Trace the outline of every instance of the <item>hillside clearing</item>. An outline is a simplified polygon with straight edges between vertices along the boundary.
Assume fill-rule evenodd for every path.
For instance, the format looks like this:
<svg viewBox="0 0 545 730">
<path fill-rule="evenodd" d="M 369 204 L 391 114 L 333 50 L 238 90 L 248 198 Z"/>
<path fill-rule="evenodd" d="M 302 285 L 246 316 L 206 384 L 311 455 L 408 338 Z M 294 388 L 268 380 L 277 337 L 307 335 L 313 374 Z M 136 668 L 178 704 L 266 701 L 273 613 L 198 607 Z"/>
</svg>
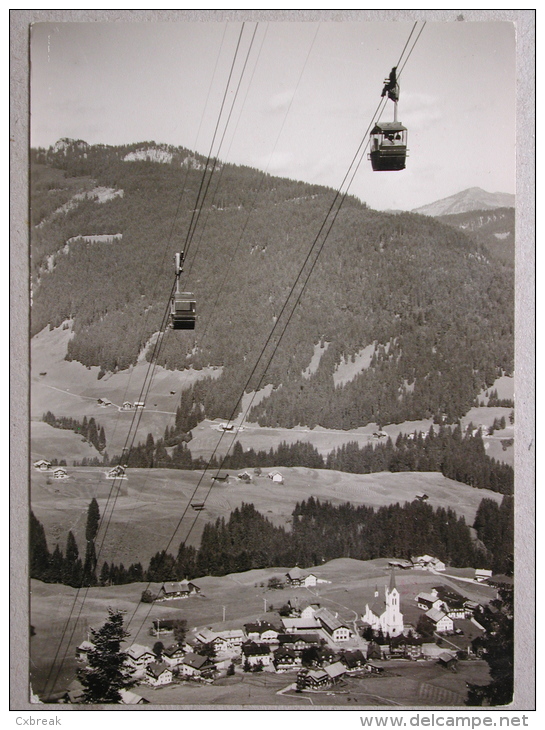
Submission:
<svg viewBox="0 0 545 730">
<path fill-rule="evenodd" d="M 486 497 L 500 503 L 503 495 L 486 490 L 479 490 L 449 479 L 436 472 L 385 472 L 363 475 L 299 467 L 281 468 L 285 484 L 275 484 L 263 474 L 248 484 L 238 479 L 234 471 L 227 485 L 214 485 L 209 493 L 212 473 L 162 469 L 130 469 L 127 480 L 120 483 L 105 478 L 107 468 L 93 467 L 68 468 L 69 478 L 61 481 L 48 479 L 47 474 L 31 470 L 31 505 L 36 516 L 44 525 L 51 550 L 57 541 L 64 547 L 68 530 L 72 529 L 79 544 L 83 549 L 86 513 L 90 500 L 95 497 L 103 515 L 111 490 L 119 490 L 113 511 L 99 561 L 123 562 L 125 566 L 137 561 L 146 566 L 151 556 L 163 548 L 176 553 L 182 540 L 198 547 L 204 524 L 223 516 L 227 518 L 231 511 L 245 503 L 251 503 L 275 525 L 289 526 L 296 503 L 312 497 L 335 504 L 349 503 L 377 507 L 414 500 L 417 494 L 424 492 L 429 496 L 429 504 L 434 507 L 451 507 L 471 525 L 481 500 Z M 194 512 L 188 503 L 205 501 L 204 511 Z M 114 500 L 110 498 L 109 511 Z"/>
</svg>

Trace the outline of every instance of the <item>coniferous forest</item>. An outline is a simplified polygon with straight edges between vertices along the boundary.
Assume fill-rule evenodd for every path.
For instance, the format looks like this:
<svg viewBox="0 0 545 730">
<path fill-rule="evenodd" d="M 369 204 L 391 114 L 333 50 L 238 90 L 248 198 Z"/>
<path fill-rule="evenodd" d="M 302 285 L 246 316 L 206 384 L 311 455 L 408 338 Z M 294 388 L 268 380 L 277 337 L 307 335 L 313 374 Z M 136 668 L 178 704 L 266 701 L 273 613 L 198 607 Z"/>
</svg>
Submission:
<svg viewBox="0 0 545 730">
<path fill-rule="evenodd" d="M 479 539 L 473 540 L 469 525 L 452 509 L 436 508 L 418 500 L 402 505 L 398 503 L 377 509 L 349 504 L 335 505 L 312 497 L 297 504 L 292 514 L 291 530 L 275 526 L 251 504 L 245 504 L 231 512 L 230 516 L 205 525 L 199 549 L 181 543 L 176 556 L 162 551 L 152 557 L 146 569 L 139 563 L 128 566 L 104 563 L 97 565 L 94 543 L 99 527 L 98 508 L 94 499 L 89 506 L 86 535 L 86 547 L 83 560 L 71 530 L 64 553 L 58 545 L 50 552 L 43 526 L 31 512 L 30 525 L 30 576 L 51 583 L 62 583 L 76 587 L 149 581 L 158 582 L 246 571 L 255 568 L 296 565 L 310 567 L 340 557 L 368 560 L 383 557 L 408 559 L 419 554 L 430 553 L 452 567 L 489 567 L 496 572 L 513 575 L 513 498 L 505 495 L 500 506 L 488 498 L 482 500 L 473 526 Z"/>
<path fill-rule="evenodd" d="M 327 188 L 275 177 L 247 167 L 218 163 L 217 187 L 202 213 L 203 225 L 189 255 L 184 283 L 196 295 L 198 326 L 194 333 L 166 337 L 157 363 L 170 369 L 222 367 L 221 377 L 196 384 L 192 399 L 207 418 L 228 418 L 239 409 L 240 393 L 272 385 L 272 392 L 249 412 L 249 419 L 265 426 L 297 426 L 351 429 L 373 422 L 381 425 L 438 416 L 452 424 L 472 407 L 479 392 L 501 375 L 513 373 L 513 261 L 492 258 L 481 244 L 460 230 L 426 216 L 409 213 L 392 214 L 371 210 L 363 201 L 347 197 L 281 340 L 267 337 L 276 323 L 281 331 L 291 309 L 282 309 L 336 192 Z M 188 150 L 146 143 L 116 147 L 64 140 L 58 147 L 32 151 L 31 200 L 32 226 L 32 333 L 71 320 L 72 334 L 66 358 L 100 368 L 101 375 L 130 367 L 158 329 L 171 288 L 174 252 L 179 249 L 181 232 L 188 229 L 205 161 Z M 366 346 L 374 349 L 368 366 L 346 383 L 334 379 L 340 364 L 353 361 Z M 171 158 L 167 164 L 131 159 L 132 151 L 157 146 Z M 324 348 L 315 372 L 304 374 L 318 345 Z M 265 368 L 253 370 L 257 355 L 264 347 Z M 179 227 L 170 235 L 173 219 Z"/>
<path fill-rule="evenodd" d="M 300 466 L 317 469 L 327 469 L 361 474 L 385 471 L 395 472 L 410 471 L 436 471 L 451 479 L 476 487 L 506 494 L 512 494 L 514 486 L 514 471 L 511 466 L 487 456 L 480 431 L 473 435 L 470 429 L 463 433 L 459 424 L 455 428 L 443 426 L 437 427 L 432 426 L 426 434 L 400 434 L 394 444 L 389 437 L 384 443 L 378 443 L 361 446 L 355 442 L 349 442 L 331 452 L 324 458 L 315 447 L 306 442 L 282 443 L 275 449 L 257 452 L 251 448 L 244 450 L 239 441 L 235 442 L 229 454 L 208 459 L 193 458 L 187 443 L 173 436 L 169 429 L 164 438 L 155 441 L 150 433 L 145 443 L 132 448 L 127 461 L 128 468 L 148 468 L 155 467 L 185 469 L 232 469 Z M 111 463 L 119 463 L 120 457 L 114 456 Z M 172 442 L 178 445 L 167 451 Z"/>
</svg>

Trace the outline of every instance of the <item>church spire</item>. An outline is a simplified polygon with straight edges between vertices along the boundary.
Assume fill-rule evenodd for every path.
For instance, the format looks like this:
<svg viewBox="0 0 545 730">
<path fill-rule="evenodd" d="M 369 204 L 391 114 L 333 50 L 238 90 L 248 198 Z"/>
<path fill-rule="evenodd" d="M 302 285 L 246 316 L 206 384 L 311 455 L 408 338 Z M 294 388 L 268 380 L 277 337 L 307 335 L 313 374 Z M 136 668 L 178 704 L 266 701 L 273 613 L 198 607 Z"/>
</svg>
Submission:
<svg viewBox="0 0 545 730">
<path fill-rule="evenodd" d="M 396 589 L 394 569 L 392 567 L 391 571 L 390 580 L 389 590 L 390 594 L 394 589 Z"/>
</svg>

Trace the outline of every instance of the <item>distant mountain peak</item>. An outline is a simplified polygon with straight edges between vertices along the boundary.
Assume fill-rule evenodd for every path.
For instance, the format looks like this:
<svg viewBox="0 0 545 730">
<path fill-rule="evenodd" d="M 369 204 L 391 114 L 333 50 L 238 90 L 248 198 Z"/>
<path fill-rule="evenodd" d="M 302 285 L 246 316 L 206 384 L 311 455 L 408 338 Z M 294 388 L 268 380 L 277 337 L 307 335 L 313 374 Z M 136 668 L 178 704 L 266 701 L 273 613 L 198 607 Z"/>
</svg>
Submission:
<svg viewBox="0 0 545 730">
<path fill-rule="evenodd" d="M 501 192 L 490 193 L 479 187 L 472 187 L 453 195 L 415 209 L 412 212 L 435 217 L 445 215 L 461 213 L 476 210 L 488 210 L 498 208 L 511 207 L 515 207 L 515 195 Z"/>
</svg>

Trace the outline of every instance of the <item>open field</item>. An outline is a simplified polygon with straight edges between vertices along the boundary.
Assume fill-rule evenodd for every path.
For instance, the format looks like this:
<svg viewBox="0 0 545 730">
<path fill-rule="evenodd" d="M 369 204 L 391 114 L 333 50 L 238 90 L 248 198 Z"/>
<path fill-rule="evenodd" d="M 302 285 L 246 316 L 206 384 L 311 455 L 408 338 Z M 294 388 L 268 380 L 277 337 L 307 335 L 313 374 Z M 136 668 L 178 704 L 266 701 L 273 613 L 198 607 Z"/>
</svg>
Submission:
<svg viewBox="0 0 545 730">
<path fill-rule="evenodd" d="M 38 425 L 44 413 L 51 410 L 56 416 L 65 416 L 79 419 L 94 417 L 105 428 L 108 455 L 120 454 L 126 440 L 134 414 L 131 410 L 124 412 L 117 410 L 125 400 L 132 402 L 139 399 L 149 364 L 143 359 L 130 369 L 98 379 L 99 367 L 88 368 L 78 363 L 64 360 L 71 329 L 58 329 L 41 331 L 31 340 L 31 458 L 65 459 L 70 466 L 74 460 L 81 460 L 81 448 L 72 453 L 60 430 L 51 428 L 47 433 Z M 236 439 L 246 449 L 270 451 L 284 441 L 289 444 L 298 441 L 311 443 L 323 456 L 352 440 L 363 446 L 373 441 L 373 433 L 378 430 L 374 423 L 350 431 L 330 430 L 317 427 L 311 430 L 302 425 L 295 428 L 264 428 L 245 422 L 243 430 L 225 433 L 218 430 L 219 421 L 204 420 L 194 431 L 190 447 L 193 456 L 208 459 L 212 454 L 225 455 Z M 157 366 L 154 372 L 152 387 L 146 399 L 146 408 L 141 412 L 136 441 L 145 442 L 148 432 L 156 439 L 163 437 L 166 426 L 172 426 L 181 391 L 205 376 L 218 377 L 222 368 L 205 368 L 200 371 L 169 371 Z M 512 465 L 514 457 L 513 445 L 504 449 L 500 441 L 513 438 L 513 429 L 508 419 L 511 408 L 472 408 L 462 421 L 464 427 L 471 422 L 475 425 L 491 426 L 496 417 L 505 416 L 508 428 L 491 436 L 483 435 L 488 455 Z M 384 426 L 383 431 L 395 441 L 399 433 L 427 432 L 432 424 L 431 419 Z M 500 397 L 512 397 L 513 378 L 504 376 L 494 383 Z M 256 394 L 246 394 L 241 402 L 243 415 L 251 403 L 256 404 L 271 390 L 268 386 Z M 114 405 L 106 407 L 98 406 L 97 398 L 109 398 Z"/>
<path fill-rule="evenodd" d="M 451 507 L 471 525 L 481 500 L 486 497 L 500 503 L 502 497 L 499 493 L 476 489 L 449 479 L 436 472 L 385 472 L 363 475 L 301 467 L 283 468 L 284 484 L 275 484 L 263 474 L 248 484 L 238 479 L 233 471 L 228 484 L 211 484 L 212 473 L 163 469 L 130 469 L 126 480 L 106 480 L 107 469 L 98 467 L 68 467 L 69 478 L 64 480 L 51 479 L 47 474 L 31 470 L 31 505 L 36 516 L 44 525 L 49 546 L 53 548 L 57 540 L 64 549 L 68 530 L 72 530 L 79 544 L 83 547 L 86 515 L 89 503 L 93 497 L 97 499 L 103 523 L 109 525 L 105 540 L 100 532 L 97 545 L 102 544 L 99 559 L 128 564 L 139 561 L 146 565 L 152 555 L 163 549 L 176 553 L 182 540 L 197 547 L 205 523 L 229 514 L 243 503 L 251 503 L 275 525 L 289 526 L 295 504 L 312 496 L 337 504 L 346 503 L 377 507 L 414 500 L 417 494 L 424 492 L 429 495 L 429 504 L 435 507 Z M 196 512 L 188 505 L 206 500 L 205 510 Z"/>
<path fill-rule="evenodd" d="M 72 681 L 77 664 L 74 657 L 76 647 L 86 638 L 90 626 L 97 627 L 103 623 L 109 606 L 126 611 L 125 623 L 131 634 L 128 642 L 152 646 L 156 639 L 147 632 L 154 619 L 182 618 L 187 620 L 190 640 L 195 628 L 209 626 L 217 630 L 242 627 L 246 623 L 263 617 L 279 625 L 278 613 L 269 609 L 297 599 L 301 605 L 317 602 L 338 613 L 341 618 L 351 623 L 363 613 L 366 602 L 372 601 L 376 586 L 382 592 L 390 579 L 386 559 L 365 562 L 342 558 L 311 569 L 322 582 L 315 588 L 270 590 L 266 587 L 269 577 L 284 575 L 292 566 L 256 570 L 219 577 L 206 577 L 195 580 L 202 594 L 177 601 L 149 604 L 138 603 L 146 583 L 77 590 L 64 586 L 31 581 L 31 620 L 35 633 L 31 641 L 31 672 L 34 692 L 62 690 Z M 441 670 L 429 663 L 410 663 L 393 670 L 406 678 L 401 682 L 394 677 L 363 680 L 351 689 L 353 700 L 365 704 L 454 704 L 441 689 L 459 694 L 467 678 L 479 676 L 482 683 L 486 682 L 488 668 L 480 662 L 463 663 L 457 675 Z M 214 704 L 284 704 L 275 692 L 291 683 L 293 674 L 274 675 L 266 673 L 267 684 L 253 684 L 251 679 L 235 677 L 231 684 L 208 687 L 187 684 L 158 690 L 145 690 L 146 695 L 153 703 Z M 455 581 L 446 576 L 412 570 L 396 572 L 396 582 L 401 598 L 401 608 L 406 622 L 413 622 L 418 612 L 414 598 L 419 592 L 440 584 L 451 586 L 469 598 L 487 603 L 496 593 L 486 586 Z M 319 704 L 337 704 L 337 700 L 322 694 Z M 153 583 L 149 588 L 155 592 L 160 586 Z M 51 666 L 54 655 L 58 657 L 52 671 Z M 346 702 L 345 695 L 340 695 L 341 701 Z M 222 621 L 224 606 L 226 621 Z M 233 692 L 225 692 L 227 685 Z"/>
</svg>

